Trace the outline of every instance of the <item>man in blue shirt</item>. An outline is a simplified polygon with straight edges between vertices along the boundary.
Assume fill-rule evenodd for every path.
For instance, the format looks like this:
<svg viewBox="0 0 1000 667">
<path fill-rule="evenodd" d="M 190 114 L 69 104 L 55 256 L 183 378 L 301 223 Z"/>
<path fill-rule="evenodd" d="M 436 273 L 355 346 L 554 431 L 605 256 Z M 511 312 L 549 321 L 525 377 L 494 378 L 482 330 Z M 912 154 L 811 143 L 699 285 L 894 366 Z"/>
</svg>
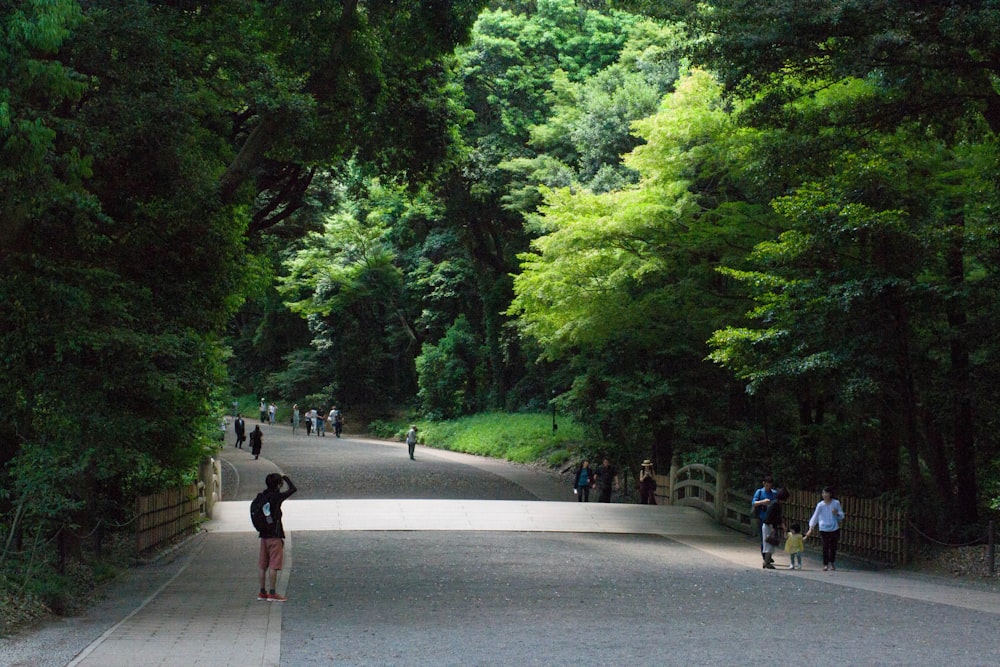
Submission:
<svg viewBox="0 0 1000 667">
<path fill-rule="evenodd" d="M 758 527 L 757 532 L 760 537 L 761 543 L 761 554 L 765 567 L 773 560 L 764 541 L 765 537 L 763 521 L 769 505 L 775 500 L 776 496 L 774 489 L 773 478 L 769 475 L 762 480 L 762 487 L 757 490 L 754 495 L 752 501 L 752 505 L 753 515 L 757 518 Z"/>
</svg>

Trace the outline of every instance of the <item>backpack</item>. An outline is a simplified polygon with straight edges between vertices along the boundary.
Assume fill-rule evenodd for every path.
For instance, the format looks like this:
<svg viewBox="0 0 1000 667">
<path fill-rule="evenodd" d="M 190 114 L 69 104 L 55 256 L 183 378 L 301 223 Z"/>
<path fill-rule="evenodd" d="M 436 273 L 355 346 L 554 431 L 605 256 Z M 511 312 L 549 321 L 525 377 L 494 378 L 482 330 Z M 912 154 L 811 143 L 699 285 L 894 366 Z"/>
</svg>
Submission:
<svg viewBox="0 0 1000 667">
<path fill-rule="evenodd" d="M 270 530 L 273 526 L 274 521 L 271 515 L 270 506 L 268 499 L 264 492 L 259 492 L 250 505 L 250 519 L 253 526 L 258 532 L 264 532 Z"/>
</svg>

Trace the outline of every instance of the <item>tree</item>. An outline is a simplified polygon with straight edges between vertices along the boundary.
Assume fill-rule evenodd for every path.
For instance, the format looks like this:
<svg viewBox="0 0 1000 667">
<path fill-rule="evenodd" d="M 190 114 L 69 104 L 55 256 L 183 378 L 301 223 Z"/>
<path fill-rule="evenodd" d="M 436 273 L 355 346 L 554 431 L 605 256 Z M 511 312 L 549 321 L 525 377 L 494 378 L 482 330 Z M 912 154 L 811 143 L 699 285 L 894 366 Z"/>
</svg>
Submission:
<svg viewBox="0 0 1000 667">
<path fill-rule="evenodd" d="M 353 157 L 416 177 L 435 170 L 454 142 L 446 123 L 453 109 L 440 94 L 446 82 L 443 60 L 466 35 L 481 2 L 182 2 L 82 3 L 59 0 L 0 5 L 0 152 L 0 330 L 7 367 L 0 389 L 12 401 L 0 434 L 4 511 L 45 542 L 57 528 L 100 515 L 123 518 L 132 496 L 181 480 L 214 445 L 219 408 L 212 399 L 224 380 L 222 333 L 255 279 L 242 269 L 248 249 L 259 252 L 263 230 L 280 233 L 301 206 L 315 175 Z M 42 490 L 28 468 L 45 459 L 66 463 L 66 472 Z M 86 498 L 109 506 L 106 513 L 74 513 Z"/>
<path fill-rule="evenodd" d="M 705 42 L 697 57 L 719 71 L 730 90 L 756 98 L 745 117 L 748 122 L 785 127 L 795 116 L 788 113 L 797 99 L 849 79 L 864 81 L 872 93 L 839 108 L 835 124 L 888 133 L 917 121 L 936 139 L 959 151 L 964 144 L 992 143 L 1000 124 L 1000 100 L 995 84 L 998 43 L 995 29 L 1000 16 L 991 4 L 975 2 L 924 3 L 856 2 L 770 3 L 766 8 L 740 1 L 721 0 L 704 4 L 698 24 L 715 36 Z M 976 316 L 965 309 L 971 302 L 963 296 L 971 286 L 967 272 L 970 221 L 962 218 L 969 212 L 956 204 L 952 221 L 942 226 L 952 229 L 951 248 L 943 251 L 949 259 L 948 284 L 955 297 L 949 301 L 947 319 L 950 328 L 949 375 L 956 392 L 949 400 L 959 488 L 956 495 L 956 514 L 967 521 L 976 516 L 976 435 L 972 430 L 974 366 L 968 323 Z"/>
<path fill-rule="evenodd" d="M 509 312 L 518 316 L 523 333 L 540 342 L 545 359 L 570 359 L 577 375 L 571 395 L 576 409 L 639 455 L 651 446 L 661 464 L 668 464 L 673 451 L 698 445 L 724 446 L 721 436 L 729 397 L 726 378 L 702 364 L 711 330 L 729 312 L 718 299 L 725 286 L 714 277 L 714 264 L 740 258 L 740 248 L 749 249 L 766 227 L 767 211 L 761 204 L 737 203 L 744 183 L 738 159 L 748 142 L 736 129 L 722 102 L 721 89 L 708 73 L 697 71 L 681 81 L 653 116 L 635 124 L 645 143 L 626 156 L 624 164 L 641 174 L 637 186 L 603 194 L 565 188 L 548 192 L 539 217 L 544 234 L 532 242 L 532 252 L 521 255 L 521 273 L 515 277 L 515 297 Z"/>
<path fill-rule="evenodd" d="M 783 86 L 779 73 L 803 80 L 834 81 L 850 78 L 869 80 L 884 92 L 857 106 L 855 115 L 869 124 L 888 129 L 907 119 L 922 118 L 954 130 L 954 120 L 973 113 L 985 119 L 994 132 L 1000 129 L 1000 95 L 993 84 L 1000 45 L 1000 15 L 990 2 L 962 1 L 942 3 L 847 0 L 781 1 L 763 5 L 743 0 L 709 0 L 695 17 L 701 33 L 714 36 L 703 42 L 698 57 L 718 71 L 729 89 L 748 97 L 763 90 L 759 102 L 764 110 L 777 110 L 798 92 Z"/>
</svg>

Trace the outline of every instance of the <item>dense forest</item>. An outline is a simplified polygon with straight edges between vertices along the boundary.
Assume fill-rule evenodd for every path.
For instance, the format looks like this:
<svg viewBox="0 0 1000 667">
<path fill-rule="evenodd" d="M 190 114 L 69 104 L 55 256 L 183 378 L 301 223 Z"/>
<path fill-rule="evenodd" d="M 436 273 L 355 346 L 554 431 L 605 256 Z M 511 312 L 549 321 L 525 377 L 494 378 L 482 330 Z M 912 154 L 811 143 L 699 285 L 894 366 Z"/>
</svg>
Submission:
<svg viewBox="0 0 1000 667">
<path fill-rule="evenodd" d="M 674 454 L 710 463 L 726 456 L 746 487 L 768 471 L 798 489 L 832 484 L 847 494 L 898 497 L 920 528 L 944 539 L 975 529 L 1000 498 L 997 428 L 1000 300 L 1000 149 L 1000 10 L 984 2 L 814 1 L 419 1 L 415 0 L 95 2 L 25 0 L 0 4 L 0 347 L 5 418 L 0 425 L 2 569 L 31 542 L 43 543 L 62 525 L 90 525 L 95 514 L 125 523 L 133 496 L 182 481 L 217 443 L 216 430 L 227 399 L 241 393 L 446 419 L 488 410 L 539 411 L 556 406 L 590 428 L 596 445 L 628 465 L 649 456 L 664 470 Z"/>
</svg>

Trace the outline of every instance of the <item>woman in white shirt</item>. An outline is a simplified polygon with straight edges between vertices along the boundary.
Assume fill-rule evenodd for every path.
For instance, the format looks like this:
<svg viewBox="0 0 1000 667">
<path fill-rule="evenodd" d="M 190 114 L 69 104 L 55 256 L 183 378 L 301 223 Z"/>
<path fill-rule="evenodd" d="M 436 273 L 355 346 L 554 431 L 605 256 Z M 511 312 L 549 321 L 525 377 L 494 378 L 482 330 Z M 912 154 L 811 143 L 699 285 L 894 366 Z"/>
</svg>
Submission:
<svg viewBox="0 0 1000 667">
<path fill-rule="evenodd" d="M 812 516 L 809 521 L 809 529 L 804 536 L 805 539 L 809 538 L 817 528 L 822 541 L 823 571 L 836 570 L 835 564 L 836 554 L 840 533 L 840 526 L 845 517 L 840 502 L 833 497 L 833 490 L 830 486 L 822 490 L 822 499 L 817 505 Z"/>
</svg>

